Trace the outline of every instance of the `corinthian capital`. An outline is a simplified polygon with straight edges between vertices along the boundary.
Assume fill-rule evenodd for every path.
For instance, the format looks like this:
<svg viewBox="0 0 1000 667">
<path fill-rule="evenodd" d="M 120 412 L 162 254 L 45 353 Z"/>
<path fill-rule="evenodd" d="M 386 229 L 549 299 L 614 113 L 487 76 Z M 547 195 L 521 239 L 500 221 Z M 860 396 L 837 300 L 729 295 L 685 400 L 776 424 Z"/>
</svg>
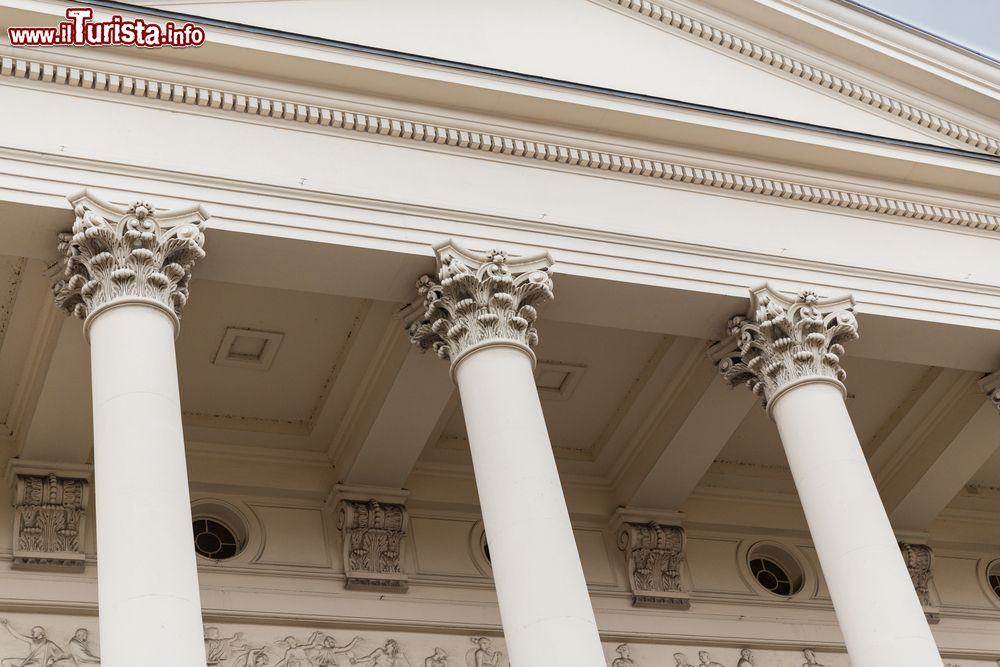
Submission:
<svg viewBox="0 0 1000 667">
<path fill-rule="evenodd" d="M 539 341 L 534 323 L 537 317 L 537 306 L 553 298 L 550 270 L 552 261 L 547 253 L 529 257 L 511 258 L 504 252 L 495 250 L 485 254 L 468 251 L 450 242 L 435 247 L 438 263 L 437 277 L 424 275 L 416 282 L 420 300 L 410 306 L 419 312 L 409 325 L 409 332 L 412 342 L 424 349 L 433 349 L 442 358 L 454 362 L 469 351 L 484 345 L 499 343 L 515 344 L 528 352 Z"/>
<path fill-rule="evenodd" d="M 987 396 L 993 405 L 1000 411 L 1000 369 L 986 376 L 979 381 L 979 387 Z"/>
<path fill-rule="evenodd" d="M 842 343 L 858 339 L 858 324 L 853 312 L 854 302 L 852 297 L 820 299 L 813 291 L 803 291 L 794 299 L 788 299 L 765 284 L 752 290 L 750 308 L 747 315 L 733 317 L 728 324 L 728 338 L 715 346 L 711 352 L 724 379 L 732 385 L 743 382 L 760 397 L 765 407 L 783 390 L 800 382 L 819 379 L 835 383 L 842 389 L 846 373 L 839 363 L 845 351 Z"/>
<path fill-rule="evenodd" d="M 76 216 L 71 232 L 59 233 L 59 249 L 63 257 L 63 276 L 54 287 L 56 301 L 61 309 L 87 321 L 106 307 L 126 302 L 143 302 L 163 310 L 177 322 L 188 295 L 188 285 L 195 262 L 204 257 L 204 224 L 208 216 L 199 205 L 174 211 L 157 211 L 147 202 L 139 201 L 125 208 L 102 201 L 85 191 L 69 198 Z"/>
</svg>

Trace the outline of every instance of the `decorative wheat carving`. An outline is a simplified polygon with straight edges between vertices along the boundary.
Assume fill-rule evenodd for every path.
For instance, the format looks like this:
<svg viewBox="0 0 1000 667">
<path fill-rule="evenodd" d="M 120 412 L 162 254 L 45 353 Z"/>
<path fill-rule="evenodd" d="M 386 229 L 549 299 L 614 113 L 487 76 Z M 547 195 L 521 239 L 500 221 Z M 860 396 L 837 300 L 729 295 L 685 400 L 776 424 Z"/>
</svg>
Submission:
<svg viewBox="0 0 1000 667">
<path fill-rule="evenodd" d="M 931 549 L 928 545 L 900 542 L 899 546 L 918 597 L 923 606 L 930 606 L 930 582 L 933 576 L 932 572 L 933 564 L 933 554 Z"/>
<path fill-rule="evenodd" d="M 626 555 L 626 564 L 629 581 L 633 594 L 633 605 L 639 607 L 689 607 L 689 599 L 682 585 L 681 572 L 686 542 L 684 530 L 678 526 L 661 525 L 655 522 L 643 523 L 624 523 L 618 538 L 618 546 Z"/>
<path fill-rule="evenodd" d="M 496 250 L 484 254 L 470 252 L 450 242 L 436 248 L 439 269 L 436 277 L 424 275 L 417 281 L 417 290 L 423 304 L 423 315 L 409 325 L 411 341 L 423 349 L 432 349 L 443 359 L 455 360 L 471 348 L 492 342 L 514 343 L 529 349 L 539 341 L 535 324 L 538 306 L 553 298 L 553 285 L 550 273 L 552 262 L 547 254 L 531 257 L 512 259 L 504 252 Z"/>
<path fill-rule="evenodd" d="M 366 501 L 344 500 L 338 505 L 338 528 L 342 531 L 345 572 L 347 576 L 346 588 L 357 590 L 386 590 L 396 592 L 405 592 L 408 584 L 402 569 L 402 557 L 407 532 L 408 514 L 403 504 L 381 503 L 373 499 Z"/>
<path fill-rule="evenodd" d="M 204 257 L 204 224 L 207 216 L 200 207 L 170 212 L 157 212 L 149 202 L 138 201 L 126 208 L 111 205 L 85 193 L 70 198 L 76 217 L 71 232 L 59 234 L 59 249 L 63 257 L 63 277 L 54 287 L 56 303 L 66 312 L 85 320 L 104 307 L 117 302 L 136 300 L 157 304 L 177 318 L 188 297 L 188 285 L 194 263 Z"/>
<path fill-rule="evenodd" d="M 854 302 L 852 298 L 822 299 L 813 291 L 802 291 L 793 301 L 765 285 L 751 291 L 751 305 L 747 316 L 734 316 L 727 325 L 729 338 L 713 348 L 712 354 L 724 379 L 731 385 L 745 383 L 766 405 L 778 392 L 795 382 L 809 378 L 823 378 L 842 383 L 847 376 L 840 363 L 844 350 L 843 343 L 859 338 L 858 324 L 853 312 Z"/>
<path fill-rule="evenodd" d="M 16 473 L 14 481 L 14 522 L 13 526 L 14 542 L 13 556 L 15 567 L 52 567 L 82 570 L 84 565 L 85 514 L 89 496 L 89 485 L 87 479 L 78 477 L 62 477 L 53 472 L 46 475 Z"/>
</svg>

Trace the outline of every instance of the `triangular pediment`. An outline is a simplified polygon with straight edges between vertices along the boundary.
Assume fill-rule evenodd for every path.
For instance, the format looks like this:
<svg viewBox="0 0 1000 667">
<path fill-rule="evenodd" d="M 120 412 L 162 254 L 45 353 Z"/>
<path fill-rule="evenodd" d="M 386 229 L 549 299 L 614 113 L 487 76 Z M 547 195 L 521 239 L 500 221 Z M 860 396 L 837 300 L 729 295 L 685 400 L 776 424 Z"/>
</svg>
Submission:
<svg viewBox="0 0 1000 667">
<path fill-rule="evenodd" d="M 200 4 L 188 0 L 163 0 L 144 3 L 158 8 L 318 37 L 711 107 L 877 136 L 937 145 L 1000 152 L 993 139 L 918 106 L 919 92 L 906 97 L 850 77 L 850 64 L 824 63 L 784 52 L 780 32 L 761 37 L 758 27 L 725 26 L 662 0 L 509 0 L 498 2 L 383 0 L 377 3 L 360 0 L 228 0 Z"/>
</svg>

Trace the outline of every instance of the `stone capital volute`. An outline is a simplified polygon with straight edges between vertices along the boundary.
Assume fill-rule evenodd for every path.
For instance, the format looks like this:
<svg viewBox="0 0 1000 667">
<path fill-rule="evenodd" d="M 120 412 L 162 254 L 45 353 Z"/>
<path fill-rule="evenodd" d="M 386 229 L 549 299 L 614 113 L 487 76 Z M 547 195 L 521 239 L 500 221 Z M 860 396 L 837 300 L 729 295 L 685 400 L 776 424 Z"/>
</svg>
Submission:
<svg viewBox="0 0 1000 667">
<path fill-rule="evenodd" d="M 477 350 L 496 345 L 511 346 L 523 351 L 535 362 L 531 348 L 539 341 L 535 324 L 539 305 L 553 298 L 551 271 L 552 261 L 548 253 L 515 258 L 502 251 L 495 250 L 488 253 L 472 252 L 449 240 L 434 247 L 438 268 L 436 276 L 424 275 L 416 283 L 419 299 L 404 310 L 404 320 L 412 342 L 423 349 L 433 349 L 440 358 L 452 361 L 452 372 L 462 358 Z"/>
<path fill-rule="evenodd" d="M 980 388 L 986 395 L 993 405 L 1000 411 L 1000 369 L 983 377 L 978 383 Z"/>
<path fill-rule="evenodd" d="M 68 198 L 76 216 L 71 232 L 59 233 L 59 250 L 62 257 L 62 275 L 53 288 L 57 305 L 67 313 L 83 319 L 85 334 L 96 316 L 109 308 L 132 303 L 142 304 L 159 309 L 167 315 L 178 330 L 180 313 L 188 298 L 188 287 L 194 263 L 204 257 L 204 230 L 208 215 L 200 205 L 169 211 L 158 211 L 148 202 L 138 201 L 127 207 L 110 204 L 85 190 Z"/>
<path fill-rule="evenodd" d="M 713 347 L 709 352 L 724 379 L 731 385 L 744 383 L 759 397 L 769 412 L 776 398 L 789 389 L 807 382 L 830 382 L 844 391 L 843 381 L 847 376 L 840 362 L 845 350 L 842 343 L 858 339 L 858 324 L 854 314 L 855 303 L 852 297 L 821 298 L 813 291 L 802 291 L 794 298 L 789 298 L 765 284 L 751 290 L 750 307 L 747 314 L 732 317 L 727 326 L 728 337 Z"/>
</svg>

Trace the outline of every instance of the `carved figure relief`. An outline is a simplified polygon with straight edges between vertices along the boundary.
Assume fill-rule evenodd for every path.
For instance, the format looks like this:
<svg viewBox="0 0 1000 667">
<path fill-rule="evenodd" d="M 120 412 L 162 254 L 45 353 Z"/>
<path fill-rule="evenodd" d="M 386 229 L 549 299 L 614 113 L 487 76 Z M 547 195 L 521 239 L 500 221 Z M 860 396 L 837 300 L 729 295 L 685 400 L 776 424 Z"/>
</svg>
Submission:
<svg viewBox="0 0 1000 667">
<path fill-rule="evenodd" d="M 621 644 L 615 648 L 619 657 L 612 662 L 612 667 L 635 667 L 635 663 L 631 658 L 631 648 L 626 644 Z"/>
<path fill-rule="evenodd" d="M 766 286 L 751 291 L 751 306 L 748 314 L 733 317 L 728 324 L 729 339 L 712 348 L 712 356 L 717 359 L 718 369 L 729 385 L 744 383 L 759 397 L 765 406 L 780 391 L 796 381 L 808 378 L 825 378 L 841 384 L 847 376 L 839 362 L 845 351 L 843 343 L 858 339 L 858 324 L 853 312 L 853 299 L 820 299 L 814 291 L 802 291 L 793 301 Z"/>
<path fill-rule="evenodd" d="M 698 655 L 700 663 L 699 667 L 724 667 L 722 664 L 711 660 L 708 651 L 699 651 Z"/>
<path fill-rule="evenodd" d="M 619 537 L 617 546 L 626 553 L 626 566 L 633 597 L 633 605 L 639 607 L 674 607 L 687 608 L 689 604 L 688 595 L 682 590 L 681 571 L 686 540 L 683 528 L 676 526 L 662 526 L 654 522 L 646 524 L 636 523 L 625 523 Z"/>
<path fill-rule="evenodd" d="M 449 663 L 447 653 L 441 647 L 435 647 L 433 655 L 427 657 L 424 661 L 424 667 L 448 667 Z"/>
<path fill-rule="evenodd" d="M 487 637 L 472 637 L 471 641 L 476 645 L 466 653 L 466 659 L 467 667 L 507 667 L 508 664 L 504 653 L 492 647 L 492 640 Z"/>
<path fill-rule="evenodd" d="M 244 632 L 207 626 L 205 632 L 207 665 L 224 667 L 413 667 L 400 640 L 383 636 L 378 642 L 367 642 L 358 635 L 340 645 L 334 636 L 323 631 L 313 631 L 305 641 L 290 635 L 272 642 L 248 641 Z M 0 642 L 0 667 L 88 667 L 101 664 L 101 659 L 89 643 L 89 634 L 86 628 L 77 628 L 65 643 L 52 639 L 44 627 L 36 626 L 24 633 L 14 629 L 7 619 L 0 618 L 0 624 L 14 641 Z M 763 658 L 758 658 L 750 648 L 739 648 L 737 658 L 731 650 L 716 649 L 725 654 L 724 663 L 714 660 L 707 649 L 697 650 L 698 661 L 693 664 L 687 656 L 690 651 L 645 645 L 644 660 L 656 664 L 667 664 L 672 655 L 671 667 L 733 667 L 754 667 L 775 667 L 779 665 L 797 664 L 791 652 L 764 652 Z M 488 637 L 477 636 L 469 638 L 472 644 L 465 656 L 466 667 L 510 667 L 505 652 L 494 647 L 494 640 Z M 412 638 L 411 652 L 419 651 L 428 656 L 418 663 L 424 667 L 456 667 L 448 649 Z M 641 667 L 641 663 L 634 658 L 632 644 L 622 643 L 614 647 L 610 667 Z M 801 667 L 824 667 L 811 648 L 800 649 L 804 660 Z M 826 664 L 847 665 L 847 658 L 843 655 Z M 23 648 L 15 650 L 10 647 L 15 643 Z"/>
<path fill-rule="evenodd" d="M 355 658 L 353 651 L 362 638 L 357 636 L 345 645 L 339 646 L 333 636 L 317 632 L 311 636 L 305 651 L 311 665 L 318 666 L 334 666 L 344 664 L 355 664 Z"/>
<path fill-rule="evenodd" d="M 54 287 L 56 304 L 64 311 L 83 319 L 111 303 L 125 299 L 139 299 L 162 306 L 164 310 L 178 318 L 188 296 L 188 286 L 194 264 L 205 256 L 203 228 L 207 215 L 198 207 L 174 212 L 157 212 L 150 203 L 139 201 L 126 208 L 114 206 L 85 194 L 73 200 L 76 219 L 71 232 L 59 234 L 59 250 L 63 256 L 63 277 Z"/>
<path fill-rule="evenodd" d="M 241 642 L 243 637 L 243 633 L 237 632 L 232 637 L 222 638 L 219 635 L 219 629 L 215 627 L 204 627 L 204 637 L 207 662 L 209 666 L 218 665 L 222 661 L 230 657 L 230 653 L 233 646 L 234 642 Z"/>
<path fill-rule="evenodd" d="M 410 663 L 401 650 L 397 641 L 393 639 L 388 639 L 384 645 L 375 649 L 366 656 L 358 658 L 352 660 L 352 664 L 369 664 L 373 667 L 410 667 Z"/>
<path fill-rule="evenodd" d="M 436 250 L 438 257 L 438 273 L 436 278 L 428 275 L 422 276 L 416 284 L 423 312 L 409 327 L 411 341 L 423 349 L 432 349 L 443 359 L 454 360 L 473 347 L 492 341 L 506 341 L 530 348 L 539 342 L 535 325 L 538 306 L 553 298 L 553 285 L 550 275 L 551 260 L 547 254 L 534 257 L 511 259 L 504 251 L 494 250 L 486 254 L 470 252 L 451 243 Z"/>
<path fill-rule="evenodd" d="M 402 555 L 407 528 L 408 514 L 402 504 L 381 503 L 373 499 L 366 501 L 342 500 L 338 508 L 338 527 L 342 532 L 345 568 L 347 577 L 346 588 L 354 590 L 379 590 L 395 592 L 405 592 L 408 586 L 406 577 L 402 571 Z"/>
<path fill-rule="evenodd" d="M 14 564 L 18 567 L 62 567 L 82 570 L 85 562 L 83 543 L 85 523 L 85 513 L 89 496 L 89 484 L 85 478 L 57 476 L 54 472 L 47 475 L 16 474 L 14 501 Z"/>
<path fill-rule="evenodd" d="M 803 649 L 803 655 L 807 662 L 803 663 L 803 667 L 825 667 L 820 663 L 818 661 L 815 652 L 811 649 Z"/>
<path fill-rule="evenodd" d="M 89 632 L 84 628 L 77 629 L 65 650 L 49 638 L 44 628 L 40 626 L 33 626 L 27 635 L 13 629 L 7 618 L 0 618 L 0 625 L 15 639 L 25 644 L 24 655 L 0 658 L 0 667 L 75 667 L 79 665 L 87 665 L 100 664 L 100 658 L 92 654 L 88 644 Z"/>
<path fill-rule="evenodd" d="M 270 664 L 269 656 L 265 647 L 258 647 L 244 646 L 234 655 L 234 659 L 232 663 L 233 667 L 264 667 Z"/>
</svg>

